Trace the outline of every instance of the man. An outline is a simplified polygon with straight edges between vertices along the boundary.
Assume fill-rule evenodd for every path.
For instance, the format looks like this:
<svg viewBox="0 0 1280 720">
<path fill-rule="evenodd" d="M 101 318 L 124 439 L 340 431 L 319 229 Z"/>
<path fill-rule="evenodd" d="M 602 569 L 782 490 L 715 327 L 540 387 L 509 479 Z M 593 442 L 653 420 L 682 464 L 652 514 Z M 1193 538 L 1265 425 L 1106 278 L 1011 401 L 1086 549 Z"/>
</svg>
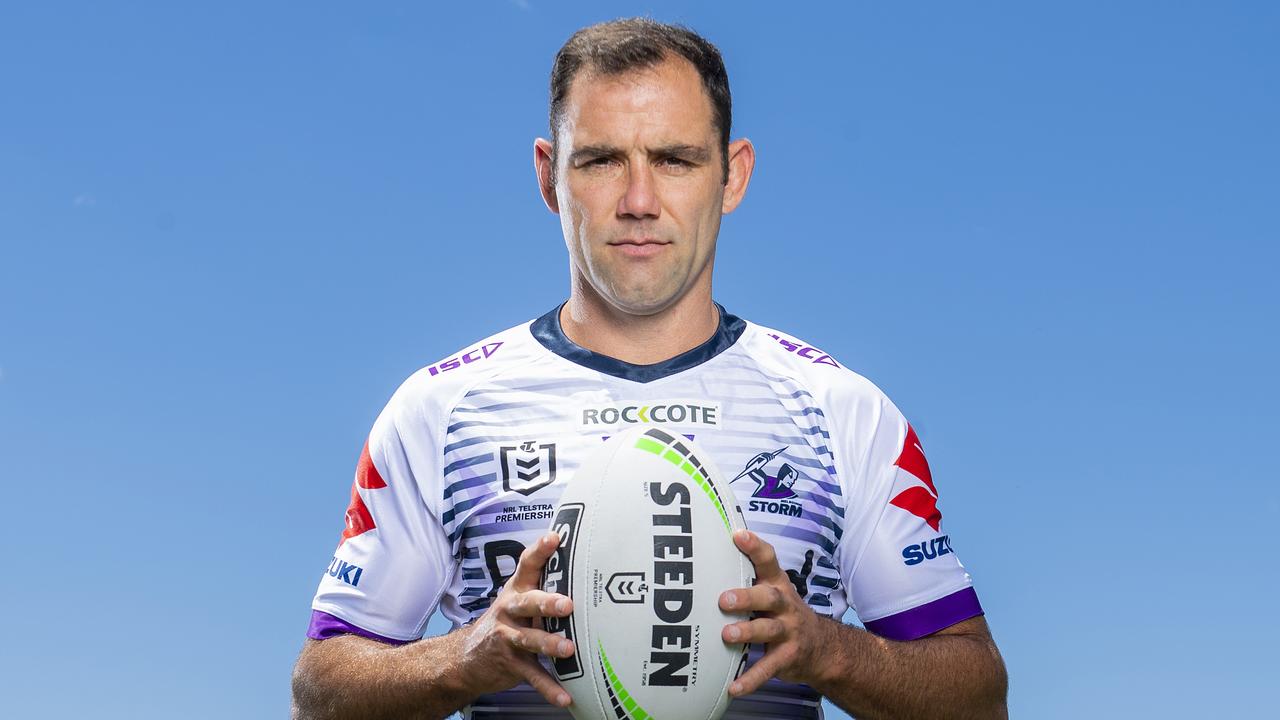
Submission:
<svg viewBox="0 0 1280 720">
<path fill-rule="evenodd" d="M 297 717 L 438 718 L 465 707 L 471 717 L 567 717 L 568 696 L 537 659 L 572 655 L 574 643 L 542 631 L 539 619 L 570 614 L 570 599 L 538 590 L 538 575 L 559 540 L 547 531 L 551 510 L 583 457 L 627 424 L 657 420 L 697 439 L 729 478 L 753 531 L 735 535 L 735 543 L 754 562 L 758 583 L 721 594 L 721 607 L 747 619 L 725 626 L 722 639 L 768 648 L 731 687 L 730 717 L 820 717 L 820 694 L 858 717 L 996 717 L 1004 715 L 1005 673 L 970 582 L 940 527 L 936 490 L 915 432 L 878 389 L 809 344 L 734 317 L 712 301 L 712 268 L 720 220 L 743 200 L 754 166 L 754 148 L 746 139 L 729 142 L 731 111 L 727 76 L 715 46 L 687 30 L 637 18 L 578 31 L 557 54 L 551 78 L 551 140 L 535 141 L 536 176 L 547 207 L 559 215 L 570 258 L 571 297 L 564 305 L 533 321 L 493 336 L 415 374 L 398 390 L 376 422 L 358 464 L 345 533 L 313 603 L 313 619 L 293 683 Z M 438 608 L 455 624 L 452 633 L 422 640 L 427 619 Z M 839 623 L 853 605 L 868 631 Z"/>
</svg>

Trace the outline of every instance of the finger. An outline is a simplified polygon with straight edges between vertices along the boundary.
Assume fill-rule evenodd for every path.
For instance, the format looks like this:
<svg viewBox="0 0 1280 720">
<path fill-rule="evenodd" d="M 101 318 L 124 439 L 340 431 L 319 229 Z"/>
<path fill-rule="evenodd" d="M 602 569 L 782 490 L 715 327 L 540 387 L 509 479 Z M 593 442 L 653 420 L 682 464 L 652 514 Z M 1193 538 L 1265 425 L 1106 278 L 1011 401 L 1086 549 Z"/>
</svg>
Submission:
<svg viewBox="0 0 1280 720">
<path fill-rule="evenodd" d="M 736 697 L 748 694 L 756 690 L 779 672 L 784 664 L 782 660 L 782 654 L 779 648 L 772 648 L 746 672 L 731 684 L 729 690 L 730 695 Z"/>
<path fill-rule="evenodd" d="M 512 593 L 507 600 L 506 611 L 509 615 L 517 617 L 563 617 L 572 613 L 572 601 L 564 595 L 550 593 L 539 590 L 528 590 Z"/>
<path fill-rule="evenodd" d="M 729 643 L 772 643 L 785 639 L 786 629 L 783 623 L 773 618 L 759 618 L 749 621 L 729 624 L 722 630 L 722 639 Z"/>
<path fill-rule="evenodd" d="M 520 662 L 520 671 L 525 680 L 549 703 L 557 707 L 566 707 L 572 702 L 569 695 L 550 674 L 533 660 L 529 658 L 524 662 Z"/>
<path fill-rule="evenodd" d="M 755 568 L 758 581 L 764 581 L 779 577 L 786 578 L 779 566 L 773 546 L 749 530 L 740 530 L 735 532 L 733 538 L 736 545 L 752 562 Z"/>
<path fill-rule="evenodd" d="M 560 543 L 560 537 L 555 533 L 548 532 L 521 553 L 516 569 L 509 583 L 515 590 L 525 590 L 537 588 L 539 584 L 542 570 Z"/>
<path fill-rule="evenodd" d="M 574 653 L 575 644 L 562 636 L 546 632 L 540 629 L 531 627 L 518 627 L 505 625 L 504 636 L 513 647 L 530 653 L 546 655 L 552 657 L 569 657 Z"/>
<path fill-rule="evenodd" d="M 765 612 L 775 613 L 784 611 L 788 607 L 786 591 L 771 583 L 764 583 L 748 588 L 735 589 L 722 593 L 720 597 L 720 606 L 723 611 L 736 613 Z"/>
</svg>

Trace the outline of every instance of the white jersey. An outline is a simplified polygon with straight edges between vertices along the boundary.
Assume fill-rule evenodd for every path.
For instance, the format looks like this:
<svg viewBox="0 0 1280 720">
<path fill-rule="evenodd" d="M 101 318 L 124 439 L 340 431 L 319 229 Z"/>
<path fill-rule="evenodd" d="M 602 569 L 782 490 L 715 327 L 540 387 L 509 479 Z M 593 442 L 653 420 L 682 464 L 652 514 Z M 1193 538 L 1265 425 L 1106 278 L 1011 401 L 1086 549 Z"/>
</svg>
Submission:
<svg viewBox="0 0 1280 720">
<path fill-rule="evenodd" d="M 914 430 L 879 389 L 806 342 L 734 317 L 722 309 L 716 335 L 699 347 L 657 365 L 633 365 L 580 348 L 565 337 L 556 312 L 503 332 L 414 374 L 399 388 L 375 423 L 359 462 L 342 539 L 315 596 L 309 637 L 321 639 L 350 632 L 392 643 L 418 640 L 437 609 L 458 628 L 485 611 L 512 572 L 523 548 L 546 531 L 563 488 L 590 451 L 625 426 L 659 423 L 697 440 L 729 480 L 750 528 L 772 544 L 799 595 L 819 614 L 838 619 L 851 607 L 870 632 L 901 641 L 921 637 L 982 613 L 970 581 L 940 524 L 936 488 Z M 810 688 L 773 681 L 751 696 L 733 701 L 726 717 L 820 717 L 819 697 Z M 550 707 L 526 684 L 506 692 L 478 699 L 469 710 L 472 717 L 565 717 L 569 714 Z"/>
</svg>

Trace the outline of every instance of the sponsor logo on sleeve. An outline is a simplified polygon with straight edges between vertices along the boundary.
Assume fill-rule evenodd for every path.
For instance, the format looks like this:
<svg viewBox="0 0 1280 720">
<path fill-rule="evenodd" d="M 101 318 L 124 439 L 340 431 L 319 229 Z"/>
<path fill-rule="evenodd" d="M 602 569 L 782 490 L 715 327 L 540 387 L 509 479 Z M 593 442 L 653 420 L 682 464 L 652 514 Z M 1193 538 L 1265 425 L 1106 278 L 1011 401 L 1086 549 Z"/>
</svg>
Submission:
<svg viewBox="0 0 1280 720">
<path fill-rule="evenodd" d="M 339 548 L 348 540 L 376 528 L 376 524 L 358 489 L 375 490 L 386 488 L 387 484 L 383 479 L 372 461 L 366 441 L 359 460 L 352 486 L 350 503 L 345 514 L 345 527 L 341 535 Z"/>
<path fill-rule="evenodd" d="M 346 562 L 334 556 L 326 571 L 328 576 L 357 588 L 364 568 Z"/>
<path fill-rule="evenodd" d="M 904 446 L 894 465 L 920 481 L 920 485 L 912 485 L 896 495 L 890 500 L 891 504 L 921 518 L 935 531 L 939 531 L 942 514 L 937 507 L 938 493 L 933 481 L 928 463 L 914 429 L 908 425 Z"/>
<path fill-rule="evenodd" d="M 953 553 L 949 536 L 942 535 L 923 542 L 909 545 L 902 549 L 902 554 L 905 565 L 910 566 L 916 565 L 928 560 L 932 560 Z"/>
</svg>

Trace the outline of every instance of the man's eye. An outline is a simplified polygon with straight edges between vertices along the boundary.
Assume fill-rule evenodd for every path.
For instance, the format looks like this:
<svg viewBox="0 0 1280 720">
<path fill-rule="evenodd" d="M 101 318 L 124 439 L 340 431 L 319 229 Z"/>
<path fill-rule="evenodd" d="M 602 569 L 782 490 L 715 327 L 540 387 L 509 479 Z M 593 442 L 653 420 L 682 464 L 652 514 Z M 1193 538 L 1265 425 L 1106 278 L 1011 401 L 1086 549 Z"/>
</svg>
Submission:
<svg viewBox="0 0 1280 720">
<path fill-rule="evenodd" d="M 682 158 L 674 157 L 669 157 L 661 160 L 661 164 L 670 167 L 691 167 L 692 163 Z"/>
<path fill-rule="evenodd" d="M 604 157 L 600 157 L 589 160 L 586 164 L 588 166 L 601 167 L 609 165 L 614 162 L 614 158 Z"/>
</svg>

